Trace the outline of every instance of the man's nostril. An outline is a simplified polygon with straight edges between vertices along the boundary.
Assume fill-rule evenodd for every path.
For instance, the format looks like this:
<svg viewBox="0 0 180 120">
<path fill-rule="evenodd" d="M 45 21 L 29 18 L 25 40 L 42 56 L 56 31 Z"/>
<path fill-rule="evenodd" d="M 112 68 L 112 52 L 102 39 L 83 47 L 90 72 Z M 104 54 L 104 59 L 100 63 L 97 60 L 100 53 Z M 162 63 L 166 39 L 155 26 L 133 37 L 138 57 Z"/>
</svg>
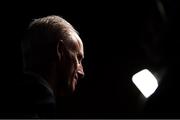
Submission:
<svg viewBox="0 0 180 120">
<path fill-rule="evenodd" d="M 80 79 L 84 77 L 84 72 L 82 71 L 78 71 L 78 75 Z"/>
</svg>

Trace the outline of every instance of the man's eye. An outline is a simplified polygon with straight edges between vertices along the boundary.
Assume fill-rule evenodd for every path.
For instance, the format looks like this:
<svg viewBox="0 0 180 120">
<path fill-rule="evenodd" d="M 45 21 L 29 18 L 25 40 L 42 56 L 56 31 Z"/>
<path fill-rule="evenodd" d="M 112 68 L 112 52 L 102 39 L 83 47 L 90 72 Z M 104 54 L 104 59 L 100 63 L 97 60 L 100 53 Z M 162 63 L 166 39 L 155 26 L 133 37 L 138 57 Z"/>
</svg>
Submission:
<svg viewBox="0 0 180 120">
<path fill-rule="evenodd" d="M 78 54 L 77 57 L 79 63 L 83 62 L 82 61 L 82 55 Z"/>
<path fill-rule="evenodd" d="M 77 57 L 80 62 L 82 60 L 82 56 L 79 54 L 78 53 Z"/>
</svg>

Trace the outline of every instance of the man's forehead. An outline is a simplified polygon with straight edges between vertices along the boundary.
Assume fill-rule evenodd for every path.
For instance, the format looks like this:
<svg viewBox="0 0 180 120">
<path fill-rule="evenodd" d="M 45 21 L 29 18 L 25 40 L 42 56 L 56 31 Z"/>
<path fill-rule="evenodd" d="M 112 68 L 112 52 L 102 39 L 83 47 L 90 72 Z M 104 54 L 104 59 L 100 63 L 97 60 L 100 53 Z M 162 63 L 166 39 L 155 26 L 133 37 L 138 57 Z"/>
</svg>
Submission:
<svg viewBox="0 0 180 120">
<path fill-rule="evenodd" d="M 75 50 L 79 52 L 79 51 L 82 52 L 83 55 L 83 44 L 81 39 L 78 34 L 74 31 L 69 30 L 71 31 L 69 31 L 69 36 L 67 40 L 65 40 L 65 44 L 68 45 L 66 46 L 72 50 Z"/>
</svg>

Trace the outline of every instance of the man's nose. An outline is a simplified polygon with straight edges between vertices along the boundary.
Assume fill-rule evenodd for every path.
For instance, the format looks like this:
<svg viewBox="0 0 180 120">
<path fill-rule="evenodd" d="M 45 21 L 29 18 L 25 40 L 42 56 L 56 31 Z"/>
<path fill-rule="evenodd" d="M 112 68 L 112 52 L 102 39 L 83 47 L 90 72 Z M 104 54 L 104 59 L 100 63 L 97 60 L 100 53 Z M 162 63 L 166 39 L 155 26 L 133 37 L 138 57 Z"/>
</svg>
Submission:
<svg viewBox="0 0 180 120">
<path fill-rule="evenodd" d="M 78 74 L 79 79 L 83 78 L 85 74 L 83 68 L 82 64 L 79 64 L 78 67 L 78 72 L 77 70 Z"/>
</svg>

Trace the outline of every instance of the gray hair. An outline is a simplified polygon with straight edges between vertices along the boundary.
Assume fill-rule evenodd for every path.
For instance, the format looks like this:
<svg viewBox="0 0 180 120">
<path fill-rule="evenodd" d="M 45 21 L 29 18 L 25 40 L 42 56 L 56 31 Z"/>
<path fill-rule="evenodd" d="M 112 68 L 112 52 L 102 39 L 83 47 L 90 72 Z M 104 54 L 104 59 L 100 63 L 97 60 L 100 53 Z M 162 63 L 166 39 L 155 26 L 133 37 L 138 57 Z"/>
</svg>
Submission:
<svg viewBox="0 0 180 120">
<path fill-rule="evenodd" d="M 77 33 L 77 32 L 73 27 L 71 24 L 61 17 L 55 15 L 51 15 L 51 16 L 44 17 L 36 19 L 33 20 L 30 24 L 27 30 L 27 33 L 21 44 L 22 45 L 23 63 L 23 67 L 25 71 L 30 69 L 35 69 L 39 68 L 44 69 L 43 67 L 47 67 L 54 59 L 56 51 L 57 42 L 60 40 L 64 40 L 68 39 L 70 35 L 69 30 L 72 30 Z"/>
</svg>

